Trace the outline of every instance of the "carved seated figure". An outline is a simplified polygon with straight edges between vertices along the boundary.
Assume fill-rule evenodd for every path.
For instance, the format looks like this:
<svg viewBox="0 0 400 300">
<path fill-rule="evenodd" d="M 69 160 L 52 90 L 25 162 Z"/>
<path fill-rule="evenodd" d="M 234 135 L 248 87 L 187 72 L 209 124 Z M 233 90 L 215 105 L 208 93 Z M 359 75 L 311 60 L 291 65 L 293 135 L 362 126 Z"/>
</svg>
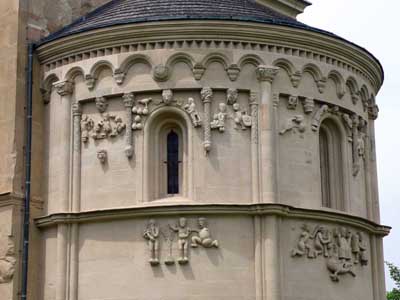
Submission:
<svg viewBox="0 0 400 300">
<path fill-rule="evenodd" d="M 184 107 L 185 111 L 188 113 L 191 118 L 193 126 L 196 127 L 200 126 L 201 124 L 201 118 L 198 112 L 197 113 L 195 102 L 193 98 L 188 98 L 188 102 Z"/>
<path fill-rule="evenodd" d="M 218 248 L 219 246 L 218 240 L 214 240 L 211 238 L 211 234 L 207 226 L 207 222 L 205 218 L 199 218 L 198 221 L 198 225 L 200 229 L 201 230 L 197 230 L 198 234 L 197 236 L 193 236 L 192 239 L 191 247 L 195 248 L 199 246 L 200 245 L 206 248 L 211 248 L 213 247 Z"/>
<path fill-rule="evenodd" d="M 211 129 L 217 129 L 221 132 L 223 132 L 225 131 L 225 127 L 226 109 L 226 104 L 224 103 L 220 103 L 219 106 L 219 112 L 215 113 L 214 116 L 213 121 L 211 121 Z"/>
</svg>

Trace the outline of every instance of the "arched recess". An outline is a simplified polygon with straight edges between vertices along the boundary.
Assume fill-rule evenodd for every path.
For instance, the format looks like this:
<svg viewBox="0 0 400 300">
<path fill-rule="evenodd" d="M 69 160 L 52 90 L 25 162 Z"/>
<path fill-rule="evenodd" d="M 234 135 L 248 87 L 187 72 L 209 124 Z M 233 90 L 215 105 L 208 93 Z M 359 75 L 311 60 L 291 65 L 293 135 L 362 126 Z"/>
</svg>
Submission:
<svg viewBox="0 0 400 300">
<path fill-rule="evenodd" d="M 239 60 L 237 64 L 240 67 L 238 68 L 242 68 L 246 65 L 249 64 L 254 66 L 257 67 L 260 65 L 265 65 L 265 63 L 263 59 L 256 55 L 252 54 L 248 54 L 243 56 L 239 59 Z"/>
<path fill-rule="evenodd" d="M 144 200 L 145 202 L 175 197 L 188 199 L 192 199 L 192 180 L 193 176 L 192 159 L 192 128 L 191 123 L 186 113 L 179 109 L 174 107 L 161 107 L 152 113 L 145 125 L 144 132 Z M 168 157 L 169 150 L 168 147 L 168 139 L 171 132 L 177 134 L 179 151 L 178 158 L 179 163 L 178 172 L 178 176 L 179 184 L 178 193 L 168 193 L 168 185 L 169 179 L 168 168 L 170 164 Z"/>
<path fill-rule="evenodd" d="M 48 104 L 50 102 L 51 98 L 51 94 L 53 90 L 53 85 L 54 83 L 59 81 L 59 77 L 54 73 L 53 73 L 49 75 L 42 81 L 41 88 L 40 88 L 42 96 L 43 102 L 44 104 Z"/>
<path fill-rule="evenodd" d="M 370 94 L 366 85 L 365 84 L 361 87 L 360 94 L 363 106 L 364 111 L 367 111 L 369 104 L 369 96 Z"/>
<path fill-rule="evenodd" d="M 175 64 L 180 62 L 184 62 L 190 69 L 193 69 L 194 64 L 195 66 L 195 61 L 193 57 L 186 53 L 180 52 L 178 53 L 176 53 L 169 57 L 166 63 L 166 66 L 171 70 L 172 70 Z"/>
<path fill-rule="evenodd" d="M 317 66 L 314 64 L 308 63 L 310 64 L 306 64 L 303 68 L 301 74 L 308 73 L 312 76 L 315 82 L 319 92 L 322 93 L 324 92 L 327 80 L 327 79 L 322 73 L 318 66 Z"/>
<path fill-rule="evenodd" d="M 360 93 L 359 87 L 357 82 L 353 76 L 349 76 L 346 81 L 346 86 L 350 93 L 351 99 L 354 105 L 358 104 Z"/>
<path fill-rule="evenodd" d="M 223 66 L 225 70 L 232 64 L 232 62 L 228 57 L 221 53 L 211 53 L 204 57 L 201 63 L 201 65 L 202 65 L 206 68 L 212 63 L 218 62 L 219 63 Z"/>
<path fill-rule="evenodd" d="M 349 206 L 348 199 L 349 186 L 348 183 L 349 178 L 348 173 L 348 166 L 350 162 L 348 159 L 348 148 L 346 135 L 346 131 L 339 119 L 335 116 L 328 116 L 323 119 L 319 128 L 318 140 L 319 150 L 321 198 L 321 206 L 342 211 L 348 211 Z"/>
<path fill-rule="evenodd" d="M 299 70 L 297 70 L 293 64 L 288 60 L 283 58 L 278 58 L 280 59 L 275 60 L 272 65 L 278 67 L 282 69 L 286 72 L 290 79 L 292 83 L 293 87 L 297 88 L 300 82 L 302 74 Z M 313 77 L 315 81 L 315 77 L 313 75 Z"/>
<path fill-rule="evenodd" d="M 343 98 L 346 92 L 344 79 L 342 75 L 338 72 L 335 70 L 331 70 L 328 75 L 328 79 L 332 79 L 336 86 L 336 90 L 337 96 L 339 99 Z"/>
<path fill-rule="evenodd" d="M 151 70 L 153 66 L 153 64 L 150 57 L 146 55 L 142 54 L 135 54 L 130 56 L 129 56 L 125 59 L 123 61 L 120 65 L 115 71 L 117 72 L 126 74 L 132 66 L 138 63 L 141 63 L 147 65 Z"/>
<path fill-rule="evenodd" d="M 64 80 L 73 82 L 77 76 L 84 76 L 84 71 L 80 66 L 76 66 L 67 71 L 66 76 L 65 74 Z"/>
<path fill-rule="evenodd" d="M 91 68 L 89 73 L 93 78 L 97 79 L 101 71 L 105 69 L 109 69 L 114 73 L 115 68 L 111 62 L 103 60 L 96 62 Z"/>
</svg>

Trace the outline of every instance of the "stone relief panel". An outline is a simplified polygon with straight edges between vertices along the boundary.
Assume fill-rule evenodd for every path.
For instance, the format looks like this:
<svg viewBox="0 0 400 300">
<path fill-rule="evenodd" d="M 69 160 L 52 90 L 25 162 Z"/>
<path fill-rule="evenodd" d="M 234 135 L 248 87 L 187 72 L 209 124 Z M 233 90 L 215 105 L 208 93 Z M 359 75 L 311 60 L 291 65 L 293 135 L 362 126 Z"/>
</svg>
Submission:
<svg viewBox="0 0 400 300">
<path fill-rule="evenodd" d="M 11 282 L 13 278 L 15 271 L 16 263 L 16 259 L 15 246 L 12 234 L 12 209 L 0 209 L 0 284 L 5 284 Z"/>
<path fill-rule="evenodd" d="M 356 266 L 368 266 L 367 243 L 362 232 L 351 230 L 345 227 L 331 227 L 323 225 L 316 225 L 313 229 L 307 224 L 303 224 L 297 243 L 291 251 L 292 258 L 299 257 L 304 257 L 311 260 L 320 258 L 324 258 L 326 262 L 326 266 L 332 281 L 337 282 L 342 278 L 346 278 L 344 275 L 348 274 L 356 278 Z"/>
<path fill-rule="evenodd" d="M 156 266 L 160 264 L 160 258 L 161 246 L 167 246 L 167 251 L 162 252 L 167 254 L 163 260 L 166 265 L 174 265 L 176 260 L 180 265 L 189 264 L 189 249 L 201 247 L 206 249 L 211 248 L 219 248 L 219 241 L 213 238 L 209 229 L 207 219 L 203 217 L 199 217 L 197 220 L 197 228 L 192 228 L 188 219 L 184 217 L 180 217 L 175 223 L 168 223 L 161 227 L 155 219 L 150 219 L 143 233 L 143 238 L 147 240 L 149 255 L 149 264 L 152 266 Z M 162 236 L 165 243 L 160 243 L 160 236 Z M 173 246 L 175 242 L 176 247 Z"/>
</svg>

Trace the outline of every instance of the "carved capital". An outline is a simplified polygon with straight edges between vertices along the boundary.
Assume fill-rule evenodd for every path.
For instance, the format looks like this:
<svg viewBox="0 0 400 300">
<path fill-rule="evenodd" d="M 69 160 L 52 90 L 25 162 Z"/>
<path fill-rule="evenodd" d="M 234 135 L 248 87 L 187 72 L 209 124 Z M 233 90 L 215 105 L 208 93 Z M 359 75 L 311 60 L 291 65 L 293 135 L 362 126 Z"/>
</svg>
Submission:
<svg viewBox="0 0 400 300">
<path fill-rule="evenodd" d="M 78 102 L 76 102 L 72 104 L 72 110 L 73 116 L 78 116 L 82 115 L 82 107 L 80 103 Z"/>
<path fill-rule="evenodd" d="M 211 88 L 209 87 L 204 87 L 201 91 L 201 98 L 204 104 L 205 103 L 211 103 L 213 96 L 213 92 Z"/>
<path fill-rule="evenodd" d="M 266 81 L 272 83 L 274 79 L 278 73 L 279 71 L 279 67 L 261 65 L 257 67 L 256 72 L 257 79 L 260 81 Z"/>
<path fill-rule="evenodd" d="M 60 96 L 64 96 L 71 95 L 73 92 L 74 83 L 69 81 L 60 81 L 55 83 L 54 84 L 54 89 L 55 87 L 57 92 Z"/>
<path fill-rule="evenodd" d="M 134 104 L 134 99 L 135 101 L 134 94 L 132 93 L 127 93 L 122 96 L 124 105 L 127 108 L 132 108 Z"/>
</svg>

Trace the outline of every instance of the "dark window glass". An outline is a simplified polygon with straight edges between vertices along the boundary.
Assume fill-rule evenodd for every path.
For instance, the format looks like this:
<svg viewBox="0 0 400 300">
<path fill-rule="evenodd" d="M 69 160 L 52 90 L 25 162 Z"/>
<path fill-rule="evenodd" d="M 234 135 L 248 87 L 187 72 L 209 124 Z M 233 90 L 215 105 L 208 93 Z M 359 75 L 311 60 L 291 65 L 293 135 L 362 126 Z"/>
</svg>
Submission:
<svg viewBox="0 0 400 300">
<path fill-rule="evenodd" d="M 179 157 L 179 138 L 177 134 L 172 130 L 167 136 L 167 178 L 168 194 L 179 194 L 179 162 L 180 164 Z"/>
</svg>

